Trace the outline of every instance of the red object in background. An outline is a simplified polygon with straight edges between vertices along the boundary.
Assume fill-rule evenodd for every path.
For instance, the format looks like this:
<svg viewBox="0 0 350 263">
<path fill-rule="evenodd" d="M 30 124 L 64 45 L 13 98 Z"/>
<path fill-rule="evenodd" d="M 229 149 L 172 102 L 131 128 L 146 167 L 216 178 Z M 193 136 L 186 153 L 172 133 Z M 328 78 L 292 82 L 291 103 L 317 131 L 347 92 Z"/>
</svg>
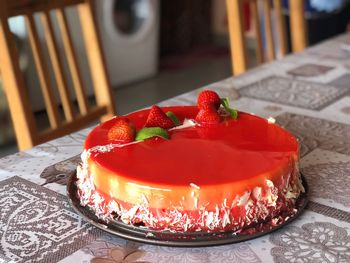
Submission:
<svg viewBox="0 0 350 263">
<path fill-rule="evenodd" d="M 250 15 L 250 8 L 249 1 L 245 1 L 243 4 L 243 18 L 245 27 L 245 31 L 249 31 L 250 29 L 251 24 L 250 20 L 251 22 Z"/>
<path fill-rule="evenodd" d="M 251 20 L 250 13 L 251 15 L 249 1 L 244 1 L 243 6 L 243 20 L 245 28 L 244 27 L 245 31 L 249 31 L 251 26 Z M 227 28 L 228 26 L 228 21 L 227 16 L 225 16 L 224 23 Z"/>
</svg>

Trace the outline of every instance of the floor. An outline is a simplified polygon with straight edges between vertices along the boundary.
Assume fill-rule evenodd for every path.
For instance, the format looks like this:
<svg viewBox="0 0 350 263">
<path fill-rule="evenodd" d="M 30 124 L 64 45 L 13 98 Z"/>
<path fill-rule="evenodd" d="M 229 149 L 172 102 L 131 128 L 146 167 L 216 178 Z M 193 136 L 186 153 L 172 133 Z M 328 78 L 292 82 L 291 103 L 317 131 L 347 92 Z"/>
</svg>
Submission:
<svg viewBox="0 0 350 263">
<path fill-rule="evenodd" d="M 166 70 L 162 71 L 157 75 L 148 79 L 135 83 L 123 86 L 115 89 L 116 105 L 118 114 L 125 114 L 157 103 L 164 100 L 175 96 L 198 88 L 222 79 L 229 77 L 231 74 L 231 66 L 229 56 L 222 56 L 214 58 L 208 58 L 203 60 L 188 67 L 181 69 Z M 0 158 L 18 151 L 14 141 L 13 143 L 3 146 L 0 145 Z"/>
<path fill-rule="evenodd" d="M 119 114 L 125 114 L 151 105 L 161 101 L 198 88 L 227 77 L 231 74 L 230 58 L 222 58 L 205 61 L 207 63 L 201 63 L 182 70 L 165 71 L 152 78 L 130 85 L 116 89 L 116 96 L 117 110 Z"/>
</svg>

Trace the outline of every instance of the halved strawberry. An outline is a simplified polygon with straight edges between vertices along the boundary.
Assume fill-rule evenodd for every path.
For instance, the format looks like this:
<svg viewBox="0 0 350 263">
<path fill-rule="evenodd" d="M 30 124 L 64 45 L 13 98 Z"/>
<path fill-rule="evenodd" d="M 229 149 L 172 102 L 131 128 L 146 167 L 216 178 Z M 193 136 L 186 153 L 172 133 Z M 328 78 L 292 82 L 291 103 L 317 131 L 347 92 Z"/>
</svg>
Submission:
<svg viewBox="0 0 350 263">
<path fill-rule="evenodd" d="M 206 109 L 210 107 L 212 107 L 217 110 L 220 106 L 221 102 L 221 100 L 219 96 L 216 92 L 209 90 L 203 90 L 198 96 L 197 103 L 199 108 L 202 109 Z"/>
<path fill-rule="evenodd" d="M 218 114 L 217 110 L 213 107 L 209 107 L 205 109 L 200 109 L 195 119 L 195 120 L 201 124 L 213 124 L 220 123 L 222 119 L 220 115 Z"/>
<path fill-rule="evenodd" d="M 155 105 L 151 107 L 151 108 L 145 124 L 145 127 L 160 127 L 166 129 L 168 129 L 174 127 L 174 122 L 163 112 L 161 108 Z"/>
<path fill-rule="evenodd" d="M 136 133 L 136 129 L 135 126 L 132 121 L 127 118 L 118 118 L 108 132 L 108 138 L 111 140 L 119 141 L 125 143 L 131 142 L 135 140 Z"/>
</svg>

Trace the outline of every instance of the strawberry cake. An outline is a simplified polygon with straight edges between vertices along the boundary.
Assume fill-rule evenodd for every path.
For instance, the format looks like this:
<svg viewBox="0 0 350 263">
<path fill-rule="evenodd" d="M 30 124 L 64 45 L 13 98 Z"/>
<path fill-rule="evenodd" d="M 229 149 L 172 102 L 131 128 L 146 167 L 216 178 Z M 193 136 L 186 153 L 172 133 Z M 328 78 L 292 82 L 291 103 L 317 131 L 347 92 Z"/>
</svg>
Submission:
<svg viewBox="0 0 350 263">
<path fill-rule="evenodd" d="M 301 182 L 299 170 L 299 149 L 297 140 L 287 131 L 268 120 L 230 108 L 227 99 L 220 99 L 214 91 L 203 91 L 199 96 L 197 106 L 154 107 L 109 120 L 93 129 L 86 139 L 81 164 L 77 170 L 77 188 L 81 205 L 90 207 L 99 218 L 106 220 L 119 220 L 127 224 L 140 226 L 154 230 L 179 232 L 196 231 L 212 232 L 229 231 L 239 232 L 267 221 L 278 224 L 294 214 L 296 201 L 304 189 Z"/>
</svg>

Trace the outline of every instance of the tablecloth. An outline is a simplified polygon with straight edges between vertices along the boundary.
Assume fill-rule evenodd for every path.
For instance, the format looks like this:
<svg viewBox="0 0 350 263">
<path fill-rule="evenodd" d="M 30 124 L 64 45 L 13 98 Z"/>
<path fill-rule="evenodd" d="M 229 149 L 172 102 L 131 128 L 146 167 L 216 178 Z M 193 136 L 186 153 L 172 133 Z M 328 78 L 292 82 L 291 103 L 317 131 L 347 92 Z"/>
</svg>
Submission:
<svg viewBox="0 0 350 263">
<path fill-rule="evenodd" d="M 264 117 L 275 117 L 278 123 L 293 133 L 301 141 L 301 170 L 307 179 L 309 187 L 309 204 L 301 216 L 280 230 L 256 239 L 240 243 L 215 247 L 189 248 L 179 248 L 150 245 L 124 240 L 98 229 L 84 221 L 70 206 L 66 194 L 67 177 L 76 169 L 84 140 L 90 129 L 86 129 L 13 155 L 0 159 L 0 262 L 159 262 L 312 262 L 350 262 L 350 54 L 349 47 L 350 35 L 346 34 L 307 49 L 301 53 L 288 56 L 280 60 L 260 66 L 242 75 L 226 79 L 162 102 L 158 105 L 194 105 L 199 92 L 203 89 L 212 89 L 218 92 L 222 97 L 227 96 L 235 108 Z"/>
</svg>

